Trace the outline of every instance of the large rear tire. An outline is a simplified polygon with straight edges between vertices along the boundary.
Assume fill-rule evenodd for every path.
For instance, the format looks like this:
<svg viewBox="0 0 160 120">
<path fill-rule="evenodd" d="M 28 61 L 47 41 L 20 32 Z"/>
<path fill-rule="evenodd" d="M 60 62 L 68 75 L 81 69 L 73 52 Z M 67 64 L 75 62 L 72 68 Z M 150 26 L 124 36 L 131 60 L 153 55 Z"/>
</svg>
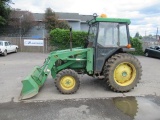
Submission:
<svg viewBox="0 0 160 120">
<path fill-rule="evenodd" d="M 138 59 L 132 55 L 124 53 L 114 54 L 111 58 L 109 58 L 104 67 L 104 74 L 107 86 L 112 90 L 118 92 L 127 92 L 134 88 L 137 84 L 141 78 L 142 74 L 142 68 L 140 63 Z"/>
<path fill-rule="evenodd" d="M 80 83 L 78 74 L 73 70 L 69 69 L 67 69 L 60 71 L 57 75 L 55 81 L 55 86 L 56 86 L 58 91 L 63 94 L 72 94 L 74 93 L 79 89 Z"/>
</svg>

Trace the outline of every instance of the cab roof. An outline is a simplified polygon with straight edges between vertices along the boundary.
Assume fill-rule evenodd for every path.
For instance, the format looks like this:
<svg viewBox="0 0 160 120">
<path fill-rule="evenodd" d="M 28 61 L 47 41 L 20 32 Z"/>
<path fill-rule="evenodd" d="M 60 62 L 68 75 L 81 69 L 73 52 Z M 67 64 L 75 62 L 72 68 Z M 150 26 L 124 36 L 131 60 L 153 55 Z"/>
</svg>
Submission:
<svg viewBox="0 0 160 120">
<path fill-rule="evenodd" d="M 130 24 L 131 23 L 130 19 L 120 18 L 106 18 L 96 17 L 96 18 L 91 20 L 90 22 L 92 23 L 97 22 L 112 22 L 121 23 L 125 23 Z"/>
</svg>

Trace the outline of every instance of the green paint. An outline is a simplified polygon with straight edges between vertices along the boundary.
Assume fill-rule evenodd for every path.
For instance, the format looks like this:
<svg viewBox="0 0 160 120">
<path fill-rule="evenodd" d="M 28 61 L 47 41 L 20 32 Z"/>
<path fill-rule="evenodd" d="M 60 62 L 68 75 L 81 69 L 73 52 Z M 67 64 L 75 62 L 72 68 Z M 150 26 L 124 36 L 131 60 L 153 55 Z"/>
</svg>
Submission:
<svg viewBox="0 0 160 120">
<path fill-rule="evenodd" d="M 94 73 L 93 72 L 93 49 L 91 48 L 81 49 L 83 48 L 74 48 L 71 52 L 69 49 L 65 50 L 55 51 L 50 53 L 48 57 L 45 61 L 43 66 L 41 67 L 35 67 L 31 74 L 26 77 L 22 82 L 23 86 L 21 93 L 20 99 L 26 99 L 34 96 L 38 93 L 39 89 L 44 83 L 46 80 L 51 70 L 51 74 L 53 78 L 55 78 L 57 73 L 62 70 L 65 69 L 69 68 L 72 69 L 84 69 L 84 71 L 86 71 L 90 74 Z M 64 63 L 58 66 L 55 65 L 57 60 L 61 59 Z M 82 64 L 77 64 L 80 63 Z"/>
<path fill-rule="evenodd" d="M 121 23 L 125 23 L 130 24 L 131 23 L 130 19 L 118 18 L 103 18 L 97 17 L 97 18 L 92 20 L 90 23 L 99 22 L 110 22 Z"/>
</svg>

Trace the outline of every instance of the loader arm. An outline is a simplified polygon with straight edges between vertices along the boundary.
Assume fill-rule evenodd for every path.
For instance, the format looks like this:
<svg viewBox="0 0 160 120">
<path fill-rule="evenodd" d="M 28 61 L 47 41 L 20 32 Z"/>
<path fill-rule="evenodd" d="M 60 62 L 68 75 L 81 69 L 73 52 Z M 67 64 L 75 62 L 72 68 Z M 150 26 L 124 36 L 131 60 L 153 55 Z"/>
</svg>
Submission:
<svg viewBox="0 0 160 120">
<path fill-rule="evenodd" d="M 55 78 L 57 73 L 60 71 L 69 67 L 74 67 L 74 65 L 76 62 L 80 62 L 83 61 L 85 65 L 85 67 L 81 66 L 81 68 L 86 70 L 88 74 L 92 74 L 93 72 L 93 49 L 91 48 L 82 49 L 80 48 L 74 48 L 71 52 L 69 49 L 65 50 L 51 52 L 48 56 L 48 57 L 45 61 L 42 67 L 36 66 L 32 72 L 32 73 L 27 76 L 22 82 L 23 86 L 19 100 L 24 99 L 30 98 L 36 95 L 41 87 L 42 87 L 47 78 L 51 71 L 51 73 L 52 77 Z M 57 67 L 56 62 L 57 60 L 61 60 L 66 62 L 62 64 L 58 66 Z"/>
</svg>

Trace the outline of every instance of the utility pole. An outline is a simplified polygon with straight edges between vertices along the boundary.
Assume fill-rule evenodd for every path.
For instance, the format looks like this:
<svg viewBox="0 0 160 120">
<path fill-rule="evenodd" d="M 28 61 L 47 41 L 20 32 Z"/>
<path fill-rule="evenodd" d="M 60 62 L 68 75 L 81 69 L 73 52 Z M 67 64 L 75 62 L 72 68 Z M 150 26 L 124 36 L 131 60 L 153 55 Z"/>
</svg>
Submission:
<svg viewBox="0 0 160 120">
<path fill-rule="evenodd" d="M 21 34 L 22 30 L 22 20 L 21 20 L 23 17 L 23 15 L 22 15 L 19 17 L 20 21 L 20 32 L 19 30 L 20 34 L 19 32 L 20 36 L 20 43 L 21 53 L 22 51 L 22 45 L 21 36 L 22 32 Z"/>
<path fill-rule="evenodd" d="M 157 40 L 158 34 L 158 26 L 157 28 L 156 36 L 156 40 Z"/>
</svg>

